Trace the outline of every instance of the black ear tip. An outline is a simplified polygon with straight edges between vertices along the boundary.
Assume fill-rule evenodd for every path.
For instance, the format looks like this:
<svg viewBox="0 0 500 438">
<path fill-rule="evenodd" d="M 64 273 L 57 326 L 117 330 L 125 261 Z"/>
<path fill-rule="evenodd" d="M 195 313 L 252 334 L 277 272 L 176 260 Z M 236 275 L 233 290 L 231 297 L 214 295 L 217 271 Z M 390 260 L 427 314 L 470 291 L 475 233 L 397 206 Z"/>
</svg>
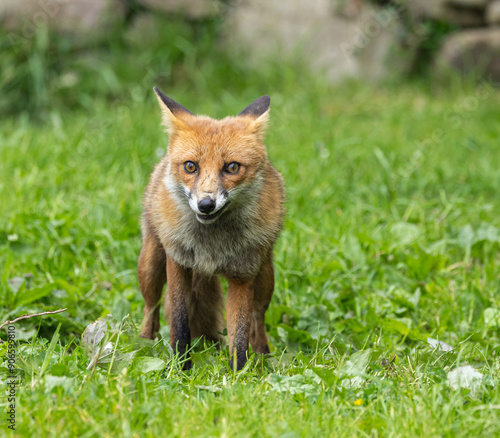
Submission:
<svg viewBox="0 0 500 438">
<path fill-rule="evenodd" d="M 165 95 L 158 87 L 154 86 L 153 89 L 156 94 L 157 95 L 161 97 L 165 96 Z"/>
<path fill-rule="evenodd" d="M 193 114 L 183 106 L 167 96 L 160 90 L 155 85 L 153 88 L 156 94 L 169 109 L 172 113 L 181 112 L 186 112 L 190 114 Z"/>
<path fill-rule="evenodd" d="M 165 102 L 166 98 L 165 94 L 161 91 L 158 87 L 154 86 L 153 89 L 156 95 L 160 98 Z"/>
<path fill-rule="evenodd" d="M 264 95 L 255 100 L 252 105 L 255 104 L 259 105 L 261 107 L 269 107 L 270 105 L 270 96 L 266 94 L 267 95 Z"/>
<path fill-rule="evenodd" d="M 270 95 L 264 95 L 255 100 L 255 101 L 244 109 L 239 115 L 243 116 L 244 115 L 249 115 L 257 117 L 265 113 L 269 109 L 270 105 Z"/>
</svg>

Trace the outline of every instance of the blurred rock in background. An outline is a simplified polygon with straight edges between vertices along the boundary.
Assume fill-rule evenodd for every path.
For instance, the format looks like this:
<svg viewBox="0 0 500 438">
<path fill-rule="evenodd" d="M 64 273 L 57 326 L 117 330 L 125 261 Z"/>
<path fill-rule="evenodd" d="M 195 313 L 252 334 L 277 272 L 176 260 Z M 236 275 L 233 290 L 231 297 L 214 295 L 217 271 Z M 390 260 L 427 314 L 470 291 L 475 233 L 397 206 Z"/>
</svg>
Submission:
<svg viewBox="0 0 500 438">
<path fill-rule="evenodd" d="M 483 75 L 489 80 L 495 83 L 500 83 L 500 27 L 494 28 L 482 28 L 458 32 L 451 35 L 446 39 L 437 57 L 436 62 L 438 69 L 452 69 L 468 73 Z"/>
<path fill-rule="evenodd" d="M 242 2 L 237 6 L 230 9 L 227 15 L 227 27 L 225 37 L 229 44 L 245 47 L 249 57 L 257 62 L 268 56 L 277 56 L 290 57 L 295 54 L 301 57 L 302 61 L 316 70 L 325 70 L 330 79 L 335 81 L 346 77 L 381 78 L 393 73 L 406 70 L 408 60 L 401 56 L 390 56 L 399 53 L 398 29 L 401 25 L 401 21 L 395 8 L 382 8 L 361 0 L 340 1 L 318 0 L 290 0 L 286 2 L 278 0 L 257 0 L 250 2 Z"/>
<path fill-rule="evenodd" d="M 500 25 L 500 1 L 498 0 L 494 0 L 496 1 L 490 1 L 486 9 L 486 20 L 488 24 L 493 26 L 498 25 L 496 26 Z"/>
<path fill-rule="evenodd" d="M 37 27 L 46 26 L 57 33 L 72 37 L 81 45 L 94 42 L 106 36 L 110 29 L 124 22 L 126 10 L 126 0 L 9 0 L 3 0 L 0 4 L 0 26 L 10 32 L 11 39 L 20 38 L 33 38 L 36 32 Z"/>
<path fill-rule="evenodd" d="M 463 27 L 475 27 L 484 25 L 484 10 L 488 0 L 416 0 L 404 2 L 415 19 L 420 20 L 432 20 L 444 22 Z"/>
<path fill-rule="evenodd" d="M 137 0 L 138 4 L 143 6 L 147 9 L 170 14 L 182 14 L 191 19 L 201 19 L 214 16 L 220 13 L 221 3 L 217 0 Z"/>
<path fill-rule="evenodd" d="M 428 3 L 441 4 L 441 8 L 448 12 L 441 16 L 439 20 L 458 25 L 456 29 L 445 36 L 441 46 L 435 56 L 435 65 L 438 71 L 457 71 L 468 76 L 482 76 L 493 82 L 500 82 L 500 0 L 442 0 Z"/>
</svg>

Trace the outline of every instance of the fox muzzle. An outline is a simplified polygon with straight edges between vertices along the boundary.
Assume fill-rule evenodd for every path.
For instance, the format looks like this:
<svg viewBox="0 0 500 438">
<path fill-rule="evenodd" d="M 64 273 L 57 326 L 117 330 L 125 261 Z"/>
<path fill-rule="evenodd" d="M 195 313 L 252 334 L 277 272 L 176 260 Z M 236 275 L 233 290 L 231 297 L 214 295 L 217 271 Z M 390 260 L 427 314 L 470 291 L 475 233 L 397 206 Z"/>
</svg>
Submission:
<svg viewBox="0 0 500 438">
<path fill-rule="evenodd" d="M 207 197 L 202 199 L 198 202 L 198 210 L 203 214 L 209 214 L 214 211 L 214 210 L 216 206 L 216 201 L 210 198 L 211 197 Z"/>
</svg>

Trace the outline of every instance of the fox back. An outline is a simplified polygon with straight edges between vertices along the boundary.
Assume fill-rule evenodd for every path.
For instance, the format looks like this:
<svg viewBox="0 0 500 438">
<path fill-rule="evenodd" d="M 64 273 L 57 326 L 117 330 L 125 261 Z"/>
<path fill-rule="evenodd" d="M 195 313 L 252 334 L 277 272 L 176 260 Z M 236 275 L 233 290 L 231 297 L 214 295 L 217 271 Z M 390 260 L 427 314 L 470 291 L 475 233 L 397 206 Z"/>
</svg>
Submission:
<svg viewBox="0 0 500 438">
<path fill-rule="evenodd" d="M 145 194 L 143 220 L 143 245 L 139 261 L 139 280 L 146 303 L 143 336 L 152 338 L 159 327 L 157 308 L 163 285 L 168 279 L 170 300 L 166 307 L 171 324 L 171 343 L 177 345 L 178 351 L 186 350 L 192 334 L 203 335 L 218 341 L 221 317 L 215 314 L 214 307 L 221 307 L 221 291 L 216 275 L 226 276 L 229 283 L 228 306 L 228 331 L 231 350 L 239 341 L 238 368 L 245 362 L 249 336 L 254 349 L 264 353 L 269 352 L 264 325 L 264 314 L 269 304 L 274 284 L 272 261 L 272 249 L 282 227 L 284 216 L 284 189 L 281 175 L 270 165 L 263 139 L 269 116 L 269 96 L 263 96 L 252 103 L 237 116 L 216 120 L 206 116 L 196 116 L 155 88 L 163 117 L 163 123 L 169 134 L 169 142 L 166 154 L 153 172 Z M 247 319 L 246 335 L 237 342 L 235 337 L 243 305 Z M 176 330 L 173 319 L 184 328 Z M 230 307 L 234 307 L 235 315 L 230 315 Z M 184 325 L 178 321 L 188 319 Z M 176 297 L 172 298 L 174 288 Z"/>
</svg>

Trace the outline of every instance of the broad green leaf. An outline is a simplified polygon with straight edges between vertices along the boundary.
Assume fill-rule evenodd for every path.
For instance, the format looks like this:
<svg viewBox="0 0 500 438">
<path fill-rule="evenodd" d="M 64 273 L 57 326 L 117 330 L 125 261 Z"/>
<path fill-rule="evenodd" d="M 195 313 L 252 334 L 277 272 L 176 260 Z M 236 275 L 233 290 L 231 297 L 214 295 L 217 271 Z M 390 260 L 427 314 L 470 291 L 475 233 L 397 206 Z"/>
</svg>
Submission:
<svg viewBox="0 0 500 438">
<path fill-rule="evenodd" d="M 283 376 L 276 374 L 271 374 L 268 379 L 268 381 L 274 391 L 282 393 L 301 394 L 308 396 L 318 395 L 321 391 L 321 387 L 313 379 L 303 375 Z"/>
<path fill-rule="evenodd" d="M 296 342 L 300 343 L 307 344 L 311 342 L 312 338 L 309 332 L 301 330 L 298 330 L 287 325 L 281 324 L 277 327 L 277 331 L 279 335 L 285 343 L 292 342 Z"/>
<path fill-rule="evenodd" d="M 401 321 L 387 318 L 382 321 L 382 325 L 385 329 L 390 331 L 399 333 L 405 336 L 409 334 L 410 330 L 410 329 L 406 324 Z"/>
<path fill-rule="evenodd" d="M 372 349 L 365 349 L 357 352 L 351 355 L 347 361 L 345 362 L 340 370 L 340 374 L 351 376 L 357 376 L 364 375 L 365 371 L 369 364 L 373 351 Z"/>
<path fill-rule="evenodd" d="M 45 388 L 47 393 L 51 392 L 54 388 L 59 387 L 63 388 L 65 392 L 66 392 L 74 388 L 75 384 L 75 379 L 65 376 L 59 376 L 47 375 L 45 378 Z"/>
<path fill-rule="evenodd" d="M 490 307 L 483 310 L 483 317 L 485 325 L 488 328 L 500 327 L 500 309 Z"/>
<path fill-rule="evenodd" d="M 468 224 L 463 227 L 459 229 L 458 235 L 457 237 L 457 241 L 460 246 L 466 249 L 470 249 L 474 242 L 475 234 L 473 229 L 471 225 L 469 224 Z"/>
<path fill-rule="evenodd" d="M 167 363 L 163 360 L 155 357 L 139 357 L 134 363 L 134 369 L 140 372 L 145 374 L 154 371 L 160 371 L 164 369 Z"/>
<path fill-rule="evenodd" d="M 343 253 L 345 258 L 350 261 L 355 265 L 364 266 L 366 263 L 366 256 L 360 244 L 358 238 L 352 233 L 347 235 L 344 245 Z"/>
<path fill-rule="evenodd" d="M 391 249 L 400 249 L 410 245 L 417 241 L 421 234 L 419 228 L 415 225 L 410 223 L 404 222 L 399 222 L 392 225 L 390 229 Z"/>
<path fill-rule="evenodd" d="M 315 367 L 311 369 L 321 378 L 322 382 L 323 381 L 329 386 L 333 386 L 336 382 L 338 379 L 333 370 L 328 369 L 323 367 Z"/>
<path fill-rule="evenodd" d="M 25 305 L 36 301 L 48 295 L 56 288 L 56 284 L 50 283 L 42 286 L 29 289 L 24 287 L 17 292 L 15 299 L 15 305 L 20 306 Z"/>
<path fill-rule="evenodd" d="M 59 332 L 61 325 L 61 323 L 59 323 L 52 337 L 51 341 L 47 350 L 45 353 L 45 357 L 42 366 L 40 370 L 40 376 L 43 376 L 49 364 L 51 359 L 54 352 L 54 350 L 59 339 Z"/>
</svg>

